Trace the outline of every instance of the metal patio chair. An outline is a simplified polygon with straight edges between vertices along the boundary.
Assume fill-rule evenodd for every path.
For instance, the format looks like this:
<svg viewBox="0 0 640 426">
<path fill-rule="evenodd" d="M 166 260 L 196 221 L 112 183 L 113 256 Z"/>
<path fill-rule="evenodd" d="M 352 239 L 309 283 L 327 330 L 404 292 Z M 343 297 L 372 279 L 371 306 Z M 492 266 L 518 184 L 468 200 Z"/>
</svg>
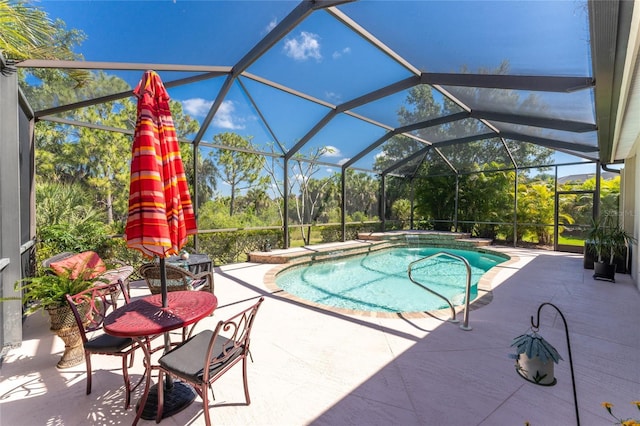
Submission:
<svg viewBox="0 0 640 426">
<path fill-rule="evenodd" d="M 257 303 L 226 320 L 218 322 L 214 330 L 205 330 L 188 339 L 161 357 L 153 368 L 159 370 L 158 383 L 162 383 L 165 374 L 169 374 L 191 384 L 203 401 L 203 407 L 206 426 L 211 424 L 210 418 L 208 392 L 210 388 L 213 397 L 212 384 L 237 363 L 242 362 L 244 392 L 247 406 L 251 403 L 249 393 L 247 375 L 247 356 L 251 357 L 250 348 L 250 336 L 257 311 L 264 299 L 262 296 Z M 157 423 L 161 421 L 162 417 L 164 401 L 164 393 L 163 386 L 158 386 Z"/>
<path fill-rule="evenodd" d="M 109 270 L 97 253 L 90 251 L 86 251 L 81 253 L 63 252 L 55 255 L 42 261 L 42 267 L 46 269 L 51 273 L 60 273 L 66 270 L 81 273 L 83 269 L 88 268 L 91 270 L 96 264 L 100 267 L 96 270 L 95 277 L 108 282 L 116 282 L 120 279 L 126 287 L 128 295 L 130 296 L 130 276 L 133 272 L 134 268 L 117 259 L 111 259 L 110 262 L 113 266 Z"/>
<path fill-rule="evenodd" d="M 121 279 L 115 282 L 95 286 L 74 295 L 66 295 L 67 302 L 72 310 L 82 338 L 86 365 L 87 379 L 86 393 L 90 395 L 92 384 L 92 372 L 91 355 L 95 354 L 117 356 L 121 357 L 123 377 L 125 388 L 125 410 L 130 406 L 131 393 L 142 381 L 143 376 L 137 384 L 131 387 L 128 370 L 133 364 L 135 350 L 140 347 L 133 339 L 117 337 L 104 333 L 103 328 L 104 318 L 118 307 L 118 298 L 121 293 L 124 297 L 124 303 L 129 303 L 129 296 Z M 150 340 L 154 337 L 145 340 L 150 350 Z"/>
<path fill-rule="evenodd" d="M 169 264 L 165 264 L 167 287 L 167 291 L 192 290 L 202 290 L 214 293 L 214 286 L 213 271 L 206 271 L 196 274 L 194 274 L 187 270 L 181 267 Z M 143 277 L 148 287 L 152 294 L 161 294 L 160 267 L 159 263 L 146 263 L 141 266 L 138 271 L 139 275 Z"/>
</svg>

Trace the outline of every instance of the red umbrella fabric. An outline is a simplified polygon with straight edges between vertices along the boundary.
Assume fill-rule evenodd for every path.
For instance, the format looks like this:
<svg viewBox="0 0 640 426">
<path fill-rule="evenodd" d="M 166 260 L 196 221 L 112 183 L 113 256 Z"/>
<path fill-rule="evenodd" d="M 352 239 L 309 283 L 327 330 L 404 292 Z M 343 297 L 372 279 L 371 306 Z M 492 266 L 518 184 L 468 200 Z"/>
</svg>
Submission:
<svg viewBox="0 0 640 426">
<path fill-rule="evenodd" d="M 131 174 L 128 218 L 125 231 L 127 246 L 140 251 L 149 257 L 158 256 L 162 258 L 178 253 L 187 241 L 188 236 L 197 233 L 196 222 L 173 121 L 169 107 L 169 96 L 158 74 L 151 70 L 145 72 L 134 92 L 138 99 L 136 128 L 132 148 Z"/>
</svg>

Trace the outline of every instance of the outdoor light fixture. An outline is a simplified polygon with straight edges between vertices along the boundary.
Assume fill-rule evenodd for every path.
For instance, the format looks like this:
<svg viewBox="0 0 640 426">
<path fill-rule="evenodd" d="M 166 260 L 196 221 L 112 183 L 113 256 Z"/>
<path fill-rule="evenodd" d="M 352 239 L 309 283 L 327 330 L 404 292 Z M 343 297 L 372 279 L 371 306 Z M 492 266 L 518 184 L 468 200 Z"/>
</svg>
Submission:
<svg viewBox="0 0 640 426">
<path fill-rule="evenodd" d="M 564 324 L 571 375 L 576 418 L 577 425 L 580 425 L 575 381 L 569 335 L 566 319 L 558 307 L 548 302 L 544 302 L 538 307 L 537 314 L 537 319 L 534 323 L 534 317 L 531 315 L 531 333 L 527 333 L 517 337 L 513 340 L 511 346 L 517 348 L 517 353 L 511 356 L 516 360 L 515 368 L 518 374 L 526 380 L 537 385 L 548 386 L 556 385 L 557 381 L 554 375 L 554 363 L 558 363 L 562 358 L 553 346 L 544 339 L 538 332 L 540 321 L 540 313 L 543 306 L 548 305 L 554 308 L 559 314 Z"/>
</svg>

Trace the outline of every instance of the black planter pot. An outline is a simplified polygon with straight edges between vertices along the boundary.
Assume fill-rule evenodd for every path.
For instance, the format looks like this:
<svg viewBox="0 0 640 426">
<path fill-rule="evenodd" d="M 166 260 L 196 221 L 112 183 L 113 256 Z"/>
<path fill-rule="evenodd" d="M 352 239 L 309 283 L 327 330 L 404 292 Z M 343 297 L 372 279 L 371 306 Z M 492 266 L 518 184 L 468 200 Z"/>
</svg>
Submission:
<svg viewBox="0 0 640 426">
<path fill-rule="evenodd" d="M 604 262 L 599 262 L 595 261 L 594 264 L 594 276 L 593 274 L 594 279 L 607 280 L 612 282 L 616 282 L 615 281 L 616 264 L 611 264 Z"/>
<path fill-rule="evenodd" d="M 614 262 L 617 266 L 616 273 L 631 274 L 631 260 L 632 248 L 628 246 L 623 255 L 615 255 Z M 595 249 L 590 241 L 586 241 L 584 247 L 584 252 L 583 265 L 584 269 L 594 269 L 594 263 L 597 259 L 597 256 L 595 252 Z"/>
</svg>

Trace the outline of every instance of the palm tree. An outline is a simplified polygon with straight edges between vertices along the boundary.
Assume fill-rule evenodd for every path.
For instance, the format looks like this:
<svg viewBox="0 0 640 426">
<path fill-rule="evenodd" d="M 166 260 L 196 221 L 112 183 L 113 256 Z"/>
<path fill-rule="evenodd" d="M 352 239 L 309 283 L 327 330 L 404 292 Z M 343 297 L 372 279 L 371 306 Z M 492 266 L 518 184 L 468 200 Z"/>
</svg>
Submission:
<svg viewBox="0 0 640 426">
<path fill-rule="evenodd" d="M 0 26 L 4 29 L 0 34 L 0 49 L 7 58 L 19 60 L 37 57 L 42 57 L 46 49 L 53 38 L 54 28 L 51 22 L 44 12 L 33 6 L 21 1 L 14 2 L 7 0 L 0 0 Z"/>
<path fill-rule="evenodd" d="M 71 48 L 73 44 L 80 42 L 84 39 L 84 34 L 77 30 L 66 31 L 64 23 L 60 20 L 53 23 L 45 12 L 37 7 L 21 0 L 0 0 L 0 46 L 0 53 L 11 61 L 31 59 L 71 60 L 82 59 L 81 55 L 74 53 Z M 80 85 L 88 80 L 90 76 L 89 72 L 82 70 L 70 70 L 66 73 Z"/>
</svg>

